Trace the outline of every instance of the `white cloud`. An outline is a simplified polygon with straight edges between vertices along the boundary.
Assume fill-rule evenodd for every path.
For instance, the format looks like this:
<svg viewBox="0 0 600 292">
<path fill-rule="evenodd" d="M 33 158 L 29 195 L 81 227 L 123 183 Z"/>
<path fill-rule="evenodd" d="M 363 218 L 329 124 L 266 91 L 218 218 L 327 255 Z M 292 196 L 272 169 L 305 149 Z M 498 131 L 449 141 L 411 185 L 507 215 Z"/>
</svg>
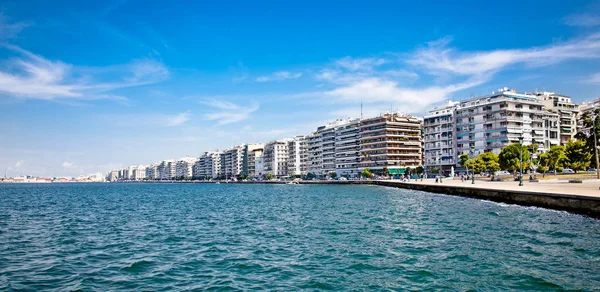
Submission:
<svg viewBox="0 0 600 292">
<path fill-rule="evenodd" d="M 24 161 L 22 160 L 20 160 L 16 162 L 14 167 L 17 168 L 19 168 L 23 165 Z"/>
<path fill-rule="evenodd" d="M 168 78 L 169 73 L 167 68 L 160 62 L 149 59 L 136 60 L 130 64 L 103 68 L 81 68 L 59 61 L 52 61 L 13 45 L 4 44 L 3 47 L 18 55 L 6 62 L 10 65 L 0 71 L 0 91 L 11 96 L 23 99 L 39 99 L 46 100 L 69 99 L 83 100 L 110 99 L 124 100 L 124 97 L 108 93 L 115 89 L 149 84 L 159 82 Z M 95 76 L 102 76 L 114 79 L 116 75 L 119 80 L 112 82 L 95 81 Z"/>
<path fill-rule="evenodd" d="M 256 79 L 256 81 L 261 82 L 277 81 L 281 81 L 291 79 L 297 79 L 299 78 L 304 74 L 300 72 L 295 73 L 287 71 L 277 71 L 279 72 L 274 72 L 273 74 L 266 76 L 261 76 Z"/>
<path fill-rule="evenodd" d="M 344 69 L 351 71 L 369 71 L 376 67 L 381 65 L 387 62 L 382 58 L 353 58 L 348 56 L 343 58 L 336 61 L 336 65 Z"/>
<path fill-rule="evenodd" d="M 448 73 L 460 75 L 470 75 L 494 73 L 511 65 L 520 63 L 534 67 L 548 65 L 560 62 L 569 59 L 588 59 L 600 57 L 600 34 L 594 34 L 584 38 L 562 43 L 553 44 L 548 46 L 523 49 L 498 50 L 479 52 L 459 52 L 453 49 L 447 47 L 448 39 L 443 39 L 442 41 L 430 43 L 428 47 L 417 51 L 408 61 L 411 64 L 425 69 L 434 74 Z"/>
<path fill-rule="evenodd" d="M 62 163 L 62 167 L 65 168 L 71 168 L 75 167 L 75 164 L 74 164 L 70 162 L 66 161 Z"/>
<path fill-rule="evenodd" d="M 596 15 L 587 13 L 584 13 L 580 14 L 573 14 L 563 18 L 563 20 L 566 25 L 573 26 L 591 27 L 598 26 L 600 25 L 600 15 Z"/>
<path fill-rule="evenodd" d="M 166 119 L 166 124 L 171 127 L 175 126 L 179 126 L 185 124 L 190 118 L 190 113 L 188 112 L 183 112 L 185 113 L 180 113 L 173 116 L 168 116 Z"/>
<path fill-rule="evenodd" d="M 3 11 L 0 11 L 0 39 L 8 39 L 13 38 L 18 36 L 23 29 L 31 25 L 30 23 L 26 22 L 17 22 L 11 23 L 10 18 L 5 16 Z"/>
<path fill-rule="evenodd" d="M 238 105 L 227 101 L 211 100 L 206 100 L 201 103 L 211 107 L 216 110 L 210 113 L 205 114 L 204 117 L 207 120 L 217 121 L 217 124 L 222 125 L 238 122 L 245 120 L 250 117 L 251 114 L 258 110 L 260 104 L 256 103 L 252 103 L 249 105 Z"/>
<path fill-rule="evenodd" d="M 595 74 L 594 74 L 588 78 L 586 81 L 585 79 L 585 83 L 596 84 L 600 84 L 600 72 Z"/>
</svg>

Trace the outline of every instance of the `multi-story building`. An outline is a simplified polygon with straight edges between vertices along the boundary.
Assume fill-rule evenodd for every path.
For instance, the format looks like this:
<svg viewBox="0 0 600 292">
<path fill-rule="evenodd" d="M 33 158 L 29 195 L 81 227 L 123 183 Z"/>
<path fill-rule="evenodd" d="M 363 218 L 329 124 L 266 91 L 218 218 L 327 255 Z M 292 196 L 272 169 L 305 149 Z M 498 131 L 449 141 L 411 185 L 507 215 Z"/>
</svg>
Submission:
<svg viewBox="0 0 600 292">
<path fill-rule="evenodd" d="M 146 178 L 149 180 L 154 180 L 159 179 L 158 168 L 159 163 L 153 163 L 148 166 L 147 166 L 145 170 L 146 172 Z"/>
<path fill-rule="evenodd" d="M 109 172 L 107 176 L 107 180 L 111 182 L 114 182 L 119 180 L 119 171 L 117 170 L 113 170 Z"/>
<path fill-rule="evenodd" d="M 385 113 L 377 117 L 362 120 L 360 126 L 361 161 L 360 164 L 361 169 L 367 168 L 375 173 L 383 173 L 386 169 L 390 175 L 403 174 L 407 167 L 414 168 L 422 164 L 422 139 L 421 137 L 423 120 L 419 118 L 410 116 L 406 116 L 395 113 Z"/>
<path fill-rule="evenodd" d="M 269 142 L 270 143 L 265 144 L 263 157 L 264 161 L 264 170 L 265 174 L 271 174 L 276 177 L 286 176 L 288 173 L 287 167 L 288 157 L 288 143 L 290 140 L 289 138 L 285 138 Z"/>
<path fill-rule="evenodd" d="M 306 140 L 305 136 L 298 136 L 288 141 L 288 151 L 287 170 L 289 175 L 302 175 L 306 174 L 307 170 L 307 164 L 308 156 Z"/>
<path fill-rule="evenodd" d="M 337 176 L 343 176 L 356 177 L 360 175 L 358 171 L 360 164 L 360 119 L 353 119 L 344 124 L 335 127 L 335 171 Z"/>
<path fill-rule="evenodd" d="M 185 157 L 176 161 L 176 170 L 175 177 L 179 179 L 183 179 L 190 178 L 193 176 L 193 170 L 194 164 L 198 159 L 194 157 Z"/>
<path fill-rule="evenodd" d="M 204 180 L 215 179 L 219 177 L 221 162 L 220 164 L 221 153 L 217 151 L 218 152 L 206 152 L 194 163 L 193 174 L 194 179 L 202 179 Z"/>
<path fill-rule="evenodd" d="M 336 128 L 351 123 L 351 120 L 346 120 L 340 119 L 326 125 L 318 127 L 316 131 L 306 137 L 308 153 L 307 171 L 319 176 L 325 176 L 334 172 L 336 172 Z"/>
<path fill-rule="evenodd" d="M 254 167 L 255 161 L 250 161 L 250 156 L 253 155 L 255 150 L 258 150 L 263 151 L 264 149 L 264 144 L 246 144 L 245 146 L 244 144 L 244 149 L 242 157 L 242 168 L 241 175 L 244 177 L 254 176 L 250 173 L 254 173 Z M 250 168 L 250 167 L 252 164 L 252 172 Z M 251 158 L 255 160 L 255 157 Z"/>
<path fill-rule="evenodd" d="M 264 150 L 264 145 L 263 148 L 257 148 L 253 150 L 248 152 L 248 176 L 253 177 L 259 176 L 262 175 L 262 171 L 263 171 L 261 168 L 257 167 L 257 160 L 262 158 Z"/>
<path fill-rule="evenodd" d="M 220 177 L 227 179 L 235 178 L 241 175 L 243 166 L 243 161 L 245 145 L 238 145 L 231 148 L 224 150 L 221 154 L 220 163 L 221 161 Z"/>
<path fill-rule="evenodd" d="M 538 144 L 538 151 L 547 150 L 547 145 L 553 145 L 552 137 L 557 133 L 553 133 L 555 129 L 546 127 L 551 124 L 544 119 L 552 119 L 553 115 L 544 109 L 544 105 L 537 96 L 529 94 L 520 94 L 506 89 L 496 93 L 463 101 L 457 105 L 455 115 L 456 137 L 456 156 L 465 153 L 474 156 L 489 151 L 499 154 L 503 147 L 512 143 L 518 143 L 522 137 L 524 145 Z"/>
<path fill-rule="evenodd" d="M 432 109 L 424 118 L 424 128 L 423 132 L 424 150 L 424 166 L 428 169 L 435 169 L 444 171 L 449 174 L 454 166 L 456 167 L 455 137 L 454 132 L 455 128 L 454 121 L 454 115 L 456 103 L 449 102 L 448 104 L 442 107 Z"/>
<path fill-rule="evenodd" d="M 164 160 L 159 164 L 157 168 L 158 172 L 158 179 L 163 180 L 167 180 L 174 179 L 176 175 L 176 162 L 173 160 Z"/>
<path fill-rule="evenodd" d="M 146 167 L 142 165 L 139 165 L 137 166 L 130 171 L 132 171 L 132 175 L 131 179 L 134 180 L 138 181 L 143 180 L 146 178 Z"/>
<path fill-rule="evenodd" d="M 536 92 L 535 95 L 541 100 L 544 105 L 546 110 L 558 114 L 560 144 L 565 144 L 570 140 L 574 139 L 577 132 L 577 119 L 579 111 L 578 105 L 573 103 L 571 97 L 566 96 L 552 92 Z"/>
</svg>

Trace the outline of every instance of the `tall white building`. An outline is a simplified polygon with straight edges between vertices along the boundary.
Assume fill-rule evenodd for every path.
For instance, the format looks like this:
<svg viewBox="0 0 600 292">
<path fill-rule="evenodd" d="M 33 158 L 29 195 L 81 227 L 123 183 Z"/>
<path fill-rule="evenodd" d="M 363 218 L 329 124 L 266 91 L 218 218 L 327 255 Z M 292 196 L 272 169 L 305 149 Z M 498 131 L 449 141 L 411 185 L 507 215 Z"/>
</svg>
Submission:
<svg viewBox="0 0 600 292">
<path fill-rule="evenodd" d="M 356 177 L 360 175 L 358 170 L 360 165 L 360 119 L 353 119 L 344 124 L 340 125 L 335 128 L 335 171 L 337 176 L 343 176 Z"/>
<path fill-rule="evenodd" d="M 131 170 L 132 171 L 132 175 L 131 179 L 134 180 L 138 181 L 143 180 L 146 178 L 146 167 L 142 165 L 138 165 Z"/>
<path fill-rule="evenodd" d="M 265 174 L 271 174 L 276 177 L 286 176 L 288 173 L 287 167 L 288 157 L 288 142 L 292 139 L 286 138 L 269 142 L 265 144 L 263 157 L 264 161 L 264 170 Z"/>
<path fill-rule="evenodd" d="M 452 168 L 456 168 L 455 135 L 454 115 L 456 103 L 450 102 L 444 106 L 432 109 L 424 118 L 424 129 L 423 133 L 424 139 L 424 166 L 429 169 L 435 169 L 442 170 L 446 173 L 450 173 Z"/>
<path fill-rule="evenodd" d="M 261 175 L 264 170 L 262 167 L 263 166 L 261 163 L 260 168 L 257 162 L 260 158 L 261 162 L 264 150 L 264 145 L 263 148 L 259 148 L 253 149 L 254 150 L 248 152 L 248 176 L 252 177 L 256 177 Z"/>
<path fill-rule="evenodd" d="M 264 144 L 258 143 L 248 144 L 244 145 L 244 149 L 242 159 L 242 167 L 241 176 L 246 177 L 250 177 L 254 176 L 255 168 L 255 151 L 264 151 Z"/>
<path fill-rule="evenodd" d="M 231 148 L 224 150 L 221 154 L 220 163 L 221 161 L 220 177 L 227 179 L 231 179 L 240 176 L 242 172 L 243 166 L 243 161 L 245 145 L 238 145 Z"/>
<path fill-rule="evenodd" d="M 303 136 L 298 136 L 288 141 L 288 151 L 287 170 L 289 175 L 305 175 L 307 171 L 308 152 L 307 147 L 306 138 Z"/>
<path fill-rule="evenodd" d="M 164 160 L 159 164 L 157 168 L 158 172 L 158 178 L 161 180 L 167 180 L 174 179 L 176 175 L 176 161 L 172 160 Z"/>
<path fill-rule="evenodd" d="M 340 119 L 326 125 L 318 127 L 316 131 L 307 136 L 308 160 L 308 164 L 307 171 L 319 176 L 324 176 L 334 172 L 336 172 L 336 128 L 350 124 L 352 120 L 344 120 Z"/>
<path fill-rule="evenodd" d="M 197 179 L 215 179 L 219 177 L 221 165 L 220 161 L 221 153 L 217 151 L 218 152 L 206 152 L 194 163 L 193 177 Z"/>
<path fill-rule="evenodd" d="M 191 178 L 193 175 L 193 168 L 194 164 L 198 159 L 194 157 L 185 157 L 176 161 L 176 170 L 175 177 L 179 179 L 180 178 Z"/>
<path fill-rule="evenodd" d="M 577 132 L 577 119 L 579 111 L 578 106 L 572 102 L 571 97 L 566 96 L 552 92 L 536 92 L 535 95 L 542 101 L 547 111 L 557 114 L 559 126 L 558 128 L 560 144 L 565 144 L 570 140 L 574 139 Z"/>
<path fill-rule="evenodd" d="M 158 167 L 159 163 L 152 163 L 146 167 L 146 178 L 150 180 L 154 180 L 159 179 Z"/>
</svg>

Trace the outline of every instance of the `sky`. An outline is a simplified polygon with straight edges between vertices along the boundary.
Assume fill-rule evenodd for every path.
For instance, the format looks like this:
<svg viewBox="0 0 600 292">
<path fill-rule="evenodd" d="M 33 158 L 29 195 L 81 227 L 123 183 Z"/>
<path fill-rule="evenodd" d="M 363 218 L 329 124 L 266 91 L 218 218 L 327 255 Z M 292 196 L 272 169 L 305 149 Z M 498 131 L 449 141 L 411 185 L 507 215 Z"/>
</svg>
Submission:
<svg viewBox="0 0 600 292">
<path fill-rule="evenodd" d="M 552 91 L 571 96 L 576 103 L 600 97 L 600 1 L 438 1 L 135 1 L 20 1 L 0 1 L 0 167 L 7 175 L 74 176 L 187 156 L 198 156 L 205 151 L 227 148 L 239 143 L 262 142 L 309 133 L 318 126 L 337 119 L 360 116 L 362 101 L 364 118 L 391 110 L 421 116 L 433 107 L 479 95 L 484 95 L 503 87 L 513 88 L 519 92 Z"/>
</svg>

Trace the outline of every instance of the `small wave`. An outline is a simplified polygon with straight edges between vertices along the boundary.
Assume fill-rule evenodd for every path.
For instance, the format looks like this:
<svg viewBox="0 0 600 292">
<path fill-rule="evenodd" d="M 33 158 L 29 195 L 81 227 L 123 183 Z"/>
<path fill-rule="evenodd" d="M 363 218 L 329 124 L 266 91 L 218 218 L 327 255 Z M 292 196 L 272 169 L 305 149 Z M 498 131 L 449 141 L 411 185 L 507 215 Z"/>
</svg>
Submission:
<svg viewBox="0 0 600 292">
<path fill-rule="evenodd" d="M 145 260 L 140 260 L 142 261 L 137 261 L 128 266 L 124 268 L 121 269 L 128 272 L 141 272 L 143 271 L 154 264 L 154 262 Z"/>
</svg>

